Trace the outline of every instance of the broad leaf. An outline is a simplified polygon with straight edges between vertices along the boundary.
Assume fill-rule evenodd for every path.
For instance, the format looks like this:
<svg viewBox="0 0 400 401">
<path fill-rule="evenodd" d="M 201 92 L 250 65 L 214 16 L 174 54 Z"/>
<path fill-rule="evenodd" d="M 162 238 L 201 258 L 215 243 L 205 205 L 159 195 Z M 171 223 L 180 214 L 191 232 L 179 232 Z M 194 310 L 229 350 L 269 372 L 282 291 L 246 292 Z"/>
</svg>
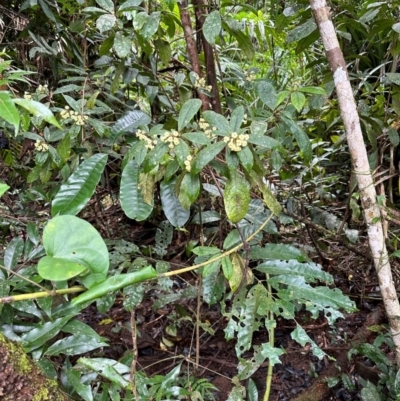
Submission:
<svg viewBox="0 0 400 401">
<path fill-rule="evenodd" d="M 1 196 L 10 188 L 7 184 L 1 183 L 0 184 L 0 196 Z"/>
<path fill-rule="evenodd" d="M 44 230 L 43 237 L 43 244 L 47 255 L 40 260 L 38 266 L 38 272 L 40 276 L 48 280 L 59 281 L 67 280 L 75 276 L 85 273 L 80 279 L 84 285 L 88 288 L 99 282 L 104 281 L 109 267 L 109 260 L 108 251 L 103 239 L 94 227 L 87 222 L 74 216 L 65 215 L 55 217 L 48 222 Z"/>
<path fill-rule="evenodd" d="M 145 202 L 140 186 L 140 169 L 135 160 L 131 160 L 124 169 L 122 175 L 120 187 L 120 196 L 121 206 L 126 215 L 130 218 L 135 220 L 142 221 L 146 219 L 149 216 L 153 209 L 153 201 L 149 204 Z"/>
<path fill-rule="evenodd" d="M 121 58 L 125 58 L 126 57 L 130 54 L 131 50 L 131 39 L 127 36 L 126 36 L 122 33 L 124 32 L 118 31 L 115 35 L 113 47 L 117 56 Z"/>
<path fill-rule="evenodd" d="M 75 215 L 83 209 L 93 194 L 100 179 L 107 161 L 108 155 L 99 153 L 92 156 L 83 162 L 74 173 L 70 176 L 65 184 L 63 184 L 53 200 L 51 210 L 52 216 L 59 214 L 68 214 Z"/>
<path fill-rule="evenodd" d="M 310 261 L 309 257 L 303 252 L 292 245 L 284 244 L 279 244 L 267 243 L 263 248 L 257 247 L 252 247 L 250 254 L 250 259 L 252 260 L 256 259 L 273 260 L 296 260 L 299 262 L 306 262 Z"/>
<path fill-rule="evenodd" d="M 201 106 L 201 100 L 199 99 L 191 99 L 187 101 L 186 101 L 182 107 L 179 114 L 178 121 L 178 131 L 181 131 L 191 120 L 198 112 Z"/>
<path fill-rule="evenodd" d="M 12 125 L 14 126 L 14 130 L 17 135 L 20 123 L 20 117 L 19 113 L 12 100 L 10 96 L 7 92 L 0 92 L 0 118 L 2 118 Z"/>
<path fill-rule="evenodd" d="M 291 102 L 298 112 L 300 112 L 304 105 L 306 101 L 306 99 L 303 93 L 295 91 L 297 92 L 291 92 Z"/>
<path fill-rule="evenodd" d="M 24 108 L 34 115 L 34 116 L 43 118 L 44 120 L 62 130 L 62 128 L 53 114 L 48 107 L 41 103 L 33 100 L 21 99 L 13 99 L 13 102 Z"/>
<path fill-rule="evenodd" d="M 233 131 L 229 123 L 225 117 L 220 114 L 216 113 L 213 111 L 206 111 L 202 114 L 204 118 L 213 128 L 214 126 L 217 130 L 216 133 L 223 135 L 225 135 L 233 133 Z"/>
<path fill-rule="evenodd" d="M 272 110 L 274 110 L 277 104 L 277 97 L 275 89 L 271 83 L 263 81 L 262 81 L 258 83 L 257 83 L 256 87 L 257 93 L 263 103 L 267 106 Z"/>
<path fill-rule="evenodd" d="M 108 344 L 88 335 L 73 335 L 57 341 L 49 347 L 45 353 L 45 355 L 53 356 L 57 356 L 61 354 L 68 355 L 72 356 L 88 352 L 98 348 L 108 346 Z"/>
<path fill-rule="evenodd" d="M 179 193 L 179 200 L 185 209 L 189 209 L 192 203 L 193 204 L 198 197 L 200 193 L 201 186 L 200 185 L 200 180 L 198 175 L 193 176 L 187 172 L 184 177 L 181 183 Z"/>
<path fill-rule="evenodd" d="M 196 175 L 223 150 L 225 146 L 225 142 L 221 141 L 210 145 L 202 149 L 195 157 L 192 162 L 191 169 L 191 174 Z"/>
<path fill-rule="evenodd" d="M 309 138 L 303 130 L 292 120 L 288 118 L 282 116 L 282 120 L 287 130 L 291 132 L 295 138 L 298 145 L 300 149 L 303 153 L 304 158 L 306 161 L 310 161 L 312 156 L 312 150 L 311 143 Z"/>
<path fill-rule="evenodd" d="M 250 191 L 248 182 L 243 178 L 235 171 L 231 171 L 231 177 L 228 181 L 225 187 L 224 195 L 224 199 L 225 209 L 227 216 L 232 223 L 236 223 L 243 219 L 246 215 L 248 211 L 250 202 Z"/>
<path fill-rule="evenodd" d="M 134 110 L 129 112 L 119 119 L 115 123 L 111 130 L 111 139 L 114 141 L 121 135 L 125 133 L 133 134 L 139 126 L 150 124 L 151 120 L 150 116 L 143 112 L 139 110 Z"/>
<path fill-rule="evenodd" d="M 185 209 L 180 202 L 178 198 L 175 193 L 175 187 L 176 179 L 173 179 L 169 181 L 163 181 L 160 186 L 160 193 L 162 206 L 165 214 L 170 223 L 175 227 L 183 227 L 189 219 L 190 215 L 190 211 Z"/>
<path fill-rule="evenodd" d="M 212 44 L 211 45 L 215 44 L 215 40 L 219 34 L 221 30 L 221 17 L 219 13 L 219 11 L 215 10 L 208 14 L 207 16 L 204 23 L 203 28 L 203 32 L 204 36 L 208 43 Z"/>
</svg>

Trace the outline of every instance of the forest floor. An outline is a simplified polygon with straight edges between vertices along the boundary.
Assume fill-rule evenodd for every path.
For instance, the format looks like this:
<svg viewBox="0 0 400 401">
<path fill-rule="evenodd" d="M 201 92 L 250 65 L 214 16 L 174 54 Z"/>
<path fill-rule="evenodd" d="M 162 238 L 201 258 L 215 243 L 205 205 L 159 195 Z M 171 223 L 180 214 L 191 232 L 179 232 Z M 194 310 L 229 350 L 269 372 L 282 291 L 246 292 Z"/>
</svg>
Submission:
<svg viewBox="0 0 400 401">
<path fill-rule="evenodd" d="M 337 241 L 318 237 L 318 233 L 304 226 L 304 232 L 296 232 L 288 241 L 297 243 L 301 237 L 301 244 L 311 250 L 314 243 L 324 244 L 323 251 L 314 252 L 315 261 L 322 264 L 324 269 L 334 276 L 335 285 L 355 301 L 359 311 L 345 315 L 331 327 L 323 316 L 313 321 L 307 311 L 299 311 L 296 319 L 320 348 L 329 356 L 319 360 L 313 355 L 309 346 L 302 347 L 291 338 L 290 334 L 296 327 L 294 321 L 278 319 L 275 337 L 275 346 L 284 348 L 287 352 L 280 358 L 281 363 L 274 366 L 270 401 L 340 400 L 345 401 L 360 400 L 360 377 L 375 383 L 379 380 L 378 372 L 366 358 L 354 356 L 348 359 L 350 348 L 366 342 L 372 343 L 377 334 L 368 328 L 386 323 L 384 315 L 374 268 L 370 259 L 367 238 L 361 238 L 356 248 Z M 175 337 L 169 336 L 167 328 L 177 304 L 168 304 L 159 309 L 154 309 L 152 297 L 148 295 L 136 310 L 136 316 L 140 322 L 137 327 L 138 331 L 137 347 L 139 351 L 138 369 L 143 369 L 147 375 L 165 374 L 183 360 L 187 362 L 188 370 L 192 372 L 195 358 L 195 335 L 192 322 L 181 324 Z M 232 386 L 231 380 L 237 373 L 238 361 L 235 352 L 235 342 L 225 340 L 224 330 L 226 323 L 218 304 L 211 306 L 202 303 L 200 310 L 200 320 L 209 322 L 214 331 L 214 335 L 201 331 L 199 355 L 200 367 L 195 374 L 212 382 L 220 390 L 215 395 L 216 401 L 226 401 Z M 121 298 L 108 313 L 100 315 L 93 306 L 89 308 L 80 317 L 101 335 L 108 338 L 110 347 L 104 351 L 106 356 L 118 359 L 132 348 L 132 334 L 130 330 L 130 314 L 123 309 Z M 118 208 L 110 207 L 108 214 L 102 214 L 100 222 L 98 213 L 85 216 L 107 237 L 112 226 L 112 235 L 137 244 L 154 244 L 155 227 L 133 223 L 125 218 Z M 187 241 L 179 234 L 171 244 L 164 260 L 170 261 L 172 266 L 188 265 L 184 251 Z M 259 400 L 264 392 L 268 365 L 266 361 L 252 377 L 259 391 Z M 351 389 L 341 381 L 330 390 L 325 381 L 343 374 L 348 377 Z M 268 332 L 264 329 L 255 333 L 252 346 L 268 342 Z M 193 312 L 197 310 L 197 299 L 179 300 L 182 308 Z M 183 279 L 183 283 L 196 284 L 197 275 L 188 273 Z M 242 357 L 251 359 L 251 350 Z M 282 237 L 273 240 L 282 242 Z M 385 350 L 391 359 L 390 350 Z"/>
</svg>

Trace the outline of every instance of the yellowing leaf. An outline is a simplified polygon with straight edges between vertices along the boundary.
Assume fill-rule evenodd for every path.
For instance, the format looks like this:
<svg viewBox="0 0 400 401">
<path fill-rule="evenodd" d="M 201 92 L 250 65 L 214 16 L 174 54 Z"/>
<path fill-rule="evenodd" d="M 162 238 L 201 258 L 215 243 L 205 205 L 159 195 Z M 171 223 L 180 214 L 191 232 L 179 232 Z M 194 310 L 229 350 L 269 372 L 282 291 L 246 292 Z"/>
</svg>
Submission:
<svg viewBox="0 0 400 401">
<path fill-rule="evenodd" d="M 227 215 L 229 219 L 232 223 L 236 223 L 243 219 L 246 215 L 248 211 L 250 202 L 250 191 L 249 186 L 246 180 L 240 176 L 237 172 L 232 170 L 231 173 L 231 179 L 227 183 L 225 187 L 224 196 L 225 210 Z"/>
</svg>

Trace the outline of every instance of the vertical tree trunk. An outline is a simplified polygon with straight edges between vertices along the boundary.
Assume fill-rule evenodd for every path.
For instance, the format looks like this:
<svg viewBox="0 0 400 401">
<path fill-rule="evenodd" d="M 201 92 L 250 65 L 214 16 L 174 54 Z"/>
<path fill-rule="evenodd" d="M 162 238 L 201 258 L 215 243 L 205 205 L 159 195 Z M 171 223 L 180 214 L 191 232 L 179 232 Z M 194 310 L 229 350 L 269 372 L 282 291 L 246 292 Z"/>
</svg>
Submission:
<svg viewBox="0 0 400 401">
<path fill-rule="evenodd" d="M 181 0 L 178 4 L 180 12 L 181 20 L 185 38 L 187 50 L 191 64 L 192 70 L 201 78 L 201 69 L 197 50 L 196 43 L 193 36 L 193 31 L 190 16 L 188 9 L 188 4 L 187 0 Z M 209 109 L 209 100 L 207 96 L 199 90 L 197 91 L 199 98 L 202 102 L 202 110 L 204 111 Z"/>
<path fill-rule="evenodd" d="M 343 121 L 352 162 L 352 168 L 357 180 L 365 221 L 367 225 L 368 239 L 378 278 L 384 305 L 389 321 L 391 332 L 395 346 L 397 367 L 400 367 L 400 307 L 392 276 L 390 264 L 383 233 L 380 210 L 377 200 L 375 187 L 370 169 L 356 105 L 348 75 L 345 61 L 337 39 L 336 33 L 330 17 L 330 13 L 325 0 L 309 0 L 319 29 L 330 67 L 333 73 L 341 114 Z"/>
<path fill-rule="evenodd" d="M 20 345 L 9 340 L 0 333 L 0 400 L 5 401 L 72 401 L 69 397 L 60 390 L 56 381 L 48 379 L 26 354 Z"/>
</svg>

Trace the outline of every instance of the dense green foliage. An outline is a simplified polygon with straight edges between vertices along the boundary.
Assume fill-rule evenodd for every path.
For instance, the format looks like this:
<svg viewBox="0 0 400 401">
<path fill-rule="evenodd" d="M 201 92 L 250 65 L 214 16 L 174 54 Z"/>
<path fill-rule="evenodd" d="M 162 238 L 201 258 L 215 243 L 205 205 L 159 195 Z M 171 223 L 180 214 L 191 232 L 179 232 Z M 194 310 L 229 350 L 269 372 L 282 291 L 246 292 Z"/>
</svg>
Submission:
<svg viewBox="0 0 400 401">
<path fill-rule="evenodd" d="M 312 260 L 298 240 L 278 241 L 280 228 L 290 230 L 300 226 L 291 216 L 305 207 L 316 223 L 342 235 L 343 240 L 356 244 L 359 232 L 337 218 L 328 205 L 348 199 L 353 221 L 358 222 L 360 215 L 333 84 L 308 3 L 299 1 L 285 7 L 274 1 L 254 4 L 225 2 L 213 7 L 196 0 L 186 10 L 184 1 L 145 2 L 137 0 L 37 1 L 14 2 L 0 22 L 5 26 L 0 37 L 0 126 L 9 145 L 1 149 L 0 196 L 11 196 L 17 201 L 13 218 L 4 204 L 2 221 L 3 239 L 14 237 L 6 244 L 0 271 L 0 297 L 54 289 L 81 294 L 56 303 L 50 296 L 0 305 L 0 330 L 9 338 L 20 342 L 51 378 L 60 378 L 49 357 L 62 355 L 71 357 L 107 346 L 106 340 L 75 316 L 93 301 L 100 312 L 107 311 L 122 292 L 124 308 L 131 313 L 149 290 L 154 290 L 154 309 L 200 295 L 206 305 L 218 304 L 228 323 L 225 329 L 226 341 L 234 339 L 239 365 L 229 400 L 261 399 L 251 379 L 246 390 L 242 380 L 250 378 L 266 359 L 271 370 L 285 350 L 273 344 L 277 318 L 294 319 L 300 309 L 309 311 L 313 319 L 323 314 L 331 325 L 346 311 L 355 311 L 355 304 L 334 286 L 333 277 Z M 398 2 L 385 3 L 332 1 L 338 35 L 347 61 L 369 150 L 371 170 L 387 165 L 393 174 L 393 155 L 399 142 L 400 76 L 397 72 L 399 45 Z M 208 382 L 186 373 L 180 363 L 164 376 L 146 377 L 142 371 L 130 376 L 135 356 L 131 351 L 120 360 L 93 357 L 65 358 L 59 369 L 65 391 L 75 399 L 92 400 L 137 400 L 212 399 L 214 388 Z M 154 244 L 148 247 L 119 238 L 105 238 L 85 220 L 84 211 L 100 186 L 109 191 L 116 190 L 122 210 L 133 222 L 150 222 L 158 226 Z M 176 231 L 199 233 L 185 244 L 186 255 L 195 259 L 192 266 L 173 271 L 166 254 Z M 297 322 L 291 338 L 303 345 L 309 343 L 316 358 L 327 356 Z M 170 277 L 194 270 L 197 282 L 176 290 Z M 212 335 L 213 327 L 178 310 L 170 330 L 176 329 L 185 317 Z M 185 35 L 184 11 L 188 11 L 196 31 L 196 47 L 190 47 Z M 20 219 L 33 204 L 49 211 L 43 220 L 32 214 L 28 221 Z M 253 347 L 253 334 L 260 330 L 267 330 L 269 341 Z M 388 198 L 394 204 L 398 191 L 390 184 Z M 392 399 L 398 397 L 395 384 L 387 378 Z M 194 54 L 200 59 L 201 70 L 196 72 Z M 251 359 L 242 357 L 249 349 L 254 353 Z M 265 401 L 271 382 L 267 377 Z M 25 238 L 14 234 L 23 229 Z M 376 392 L 369 384 L 365 391 Z"/>
</svg>

